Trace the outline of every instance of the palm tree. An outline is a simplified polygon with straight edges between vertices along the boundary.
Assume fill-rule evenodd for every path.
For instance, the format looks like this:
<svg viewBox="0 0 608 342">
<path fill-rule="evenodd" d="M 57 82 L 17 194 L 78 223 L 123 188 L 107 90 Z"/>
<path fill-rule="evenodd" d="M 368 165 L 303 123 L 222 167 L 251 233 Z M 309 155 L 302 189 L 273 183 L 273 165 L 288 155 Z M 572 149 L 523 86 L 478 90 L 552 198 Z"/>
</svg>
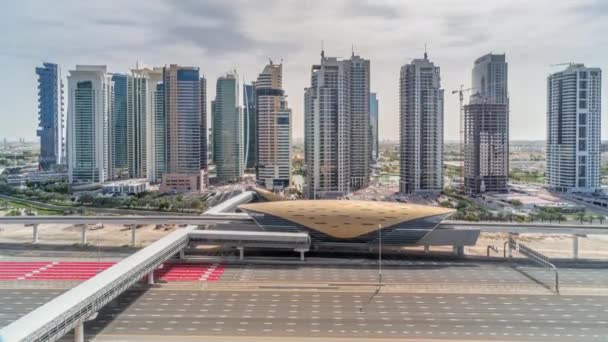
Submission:
<svg viewBox="0 0 608 342">
<path fill-rule="evenodd" d="M 601 223 L 602 225 L 605 218 L 603 215 L 596 215 L 595 218 L 596 219 L 600 221 L 600 225 Z"/>
<path fill-rule="evenodd" d="M 578 211 L 575 215 L 575 217 L 579 220 L 580 220 L 581 225 L 582 224 L 584 219 L 585 219 L 585 212 L 583 211 L 579 212 Z"/>
</svg>

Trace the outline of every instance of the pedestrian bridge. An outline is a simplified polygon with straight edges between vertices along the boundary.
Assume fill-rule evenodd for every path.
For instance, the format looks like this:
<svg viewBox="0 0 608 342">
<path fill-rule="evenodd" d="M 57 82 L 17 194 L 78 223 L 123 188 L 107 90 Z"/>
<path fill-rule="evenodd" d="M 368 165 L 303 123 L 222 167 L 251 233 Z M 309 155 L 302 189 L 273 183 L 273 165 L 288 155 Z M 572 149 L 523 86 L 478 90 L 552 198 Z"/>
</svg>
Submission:
<svg viewBox="0 0 608 342">
<path fill-rule="evenodd" d="M 0 330 L 0 342 L 12 342 L 23 341 L 31 342 L 56 341 L 73 329 L 75 330 L 75 341 L 80 342 L 84 341 L 84 331 L 83 322 L 95 315 L 95 313 L 141 279 L 147 276 L 149 283 L 154 283 L 153 272 L 167 260 L 177 254 L 183 255 L 183 250 L 191 243 L 213 243 L 236 246 L 241 252 L 241 258 L 245 247 L 289 248 L 299 252 L 302 258 L 310 246 L 310 237 L 305 233 L 282 233 L 230 231 L 196 230 L 198 226 L 189 226 L 173 232 L 158 241 L 126 258 L 92 278 L 82 283 L 22 317 Z"/>
</svg>

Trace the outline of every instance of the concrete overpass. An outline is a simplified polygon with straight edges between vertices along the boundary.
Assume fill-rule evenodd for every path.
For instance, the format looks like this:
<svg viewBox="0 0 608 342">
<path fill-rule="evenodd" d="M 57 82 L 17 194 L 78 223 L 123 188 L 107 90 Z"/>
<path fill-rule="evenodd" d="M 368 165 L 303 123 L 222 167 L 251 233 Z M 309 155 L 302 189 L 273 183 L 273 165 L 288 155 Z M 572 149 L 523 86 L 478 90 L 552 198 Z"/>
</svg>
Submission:
<svg viewBox="0 0 608 342">
<path fill-rule="evenodd" d="M 569 234 L 592 235 L 608 235 L 608 225 L 575 224 L 535 223 L 501 222 L 474 222 L 445 220 L 437 228 L 446 229 L 477 229 L 483 232 L 501 233 L 527 233 L 550 234 Z"/>
</svg>

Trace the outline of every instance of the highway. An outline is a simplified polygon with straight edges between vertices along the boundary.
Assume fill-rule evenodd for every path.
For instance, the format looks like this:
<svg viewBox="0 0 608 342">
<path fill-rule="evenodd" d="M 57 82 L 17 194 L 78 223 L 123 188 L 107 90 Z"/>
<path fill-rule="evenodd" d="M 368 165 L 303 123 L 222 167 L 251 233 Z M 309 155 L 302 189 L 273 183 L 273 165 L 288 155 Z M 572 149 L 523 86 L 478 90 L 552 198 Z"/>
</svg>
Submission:
<svg viewBox="0 0 608 342">
<path fill-rule="evenodd" d="M 84 324 L 87 341 L 166 341 L 169 337 L 173 342 L 208 341 L 305 340 L 312 337 L 322 341 L 341 340 L 355 341 L 391 339 L 458 341 L 485 340 L 512 341 L 603 341 L 608 339 L 608 273 L 605 269 L 562 268 L 564 291 L 559 297 L 506 263 L 447 260 L 386 260 L 383 275 L 384 287 L 377 293 L 377 268 L 368 260 L 362 259 L 359 266 L 353 265 L 299 266 L 295 265 L 227 264 L 218 281 L 163 282 L 152 287 L 142 285 L 127 291 L 103 308 L 96 319 Z M 0 288 L 0 326 L 5 325 L 64 292 L 60 289 L 32 289 L 32 281 L 25 281 L 27 288 L 12 289 Z M 525 272 L 541 279 L 547 272 L 540 268 L 520 266 Z M 71 333 L 61 341 L 74 341 Z M 580 289 L 577 296 L 571 294 L 573 289 Z"/>
<path fill-rule="evenodd" d="M 186 216 L 165 215 L 145 216 L 27 216 L 0 216 L 0 224 L 73 224 L 122 224 L 126 225 L 143 224 L 190 224 L 194 225 L 205 224 L 241 224 L 253 221 L 244 213 L 224 213 L 222 214 L 210 214 Z M 529 223 L 507 222 L 473 222 L 446 220 L 438 225 L 437 229 L 477 229 L 483 232 L 524 233 L 565 234 L 595 235 L 603 235 L 608 234 L 608 224 L 600 225 L 583 224 Z"/>
<path fill-rule="evenodd" d="M 439 224 L 437 228 L 444 229 L 477 229 L 483 232 L 500 233 L 528 233 L 551 234 L 569 234 L 592 235 L 604 235 L 608 234 L 608 224 L 599 225 L 563 223 L 563 224 L 552 223 L 502 222 L 473 222 L 446 220 Z"/>
<path fill-rule="evenodd" d="M 86 339 L 98 341 L 151 341 L 154 336 L 175 341 L 190 341 L 196 339 L 210 341 L 229 338 L 233 341 L 265 336 L 286 339 L 312 337 L 328 340 L 346 338 L 350 341 L 378 338 L 405 339 L 544 341 L 605 341 L 608 337 L 608 315 L 605 309 L 608 305 L 608 297 L 586 296 L 520 295 L 424 294 L 390 293 L 325 291 L 321 292 L 287 291 L 217 291 L 152 289 L 128 291 L 103 309 L 95 320 L 85 324 Z M 34 306 L 58 291 L 37 289 L 37 295 L 22 291 L 0 290 L 2 302 L 10 302 L 11 307 L 2 307 L 3 312 Z M 73 341 L 73 336 L 67 335 L 63 341 Z"/>
</svg>

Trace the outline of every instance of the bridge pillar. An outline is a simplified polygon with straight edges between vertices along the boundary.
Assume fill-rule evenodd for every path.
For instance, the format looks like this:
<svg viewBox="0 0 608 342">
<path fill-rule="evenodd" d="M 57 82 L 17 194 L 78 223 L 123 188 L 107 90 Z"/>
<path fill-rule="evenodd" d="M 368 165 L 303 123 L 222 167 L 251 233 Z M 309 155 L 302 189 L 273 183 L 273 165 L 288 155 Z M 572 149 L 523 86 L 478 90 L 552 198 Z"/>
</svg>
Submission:
<svg viewBox="0 0 608 342">
<path fill-rule="evenodd" d="M 33 227 L 33 243 L 38 243 L 39 241 L 39 237 L 38 224 L 35 224 L 31 227 Z"/>
<path fill-rule="evenodd" d="M 132 225 L 131 226 L 131 246 L 135 246 L 136 238 L 136 225 L 134 224 Z"/>
<path fill-rule="evenodd" d="M 82 226 L 81 237 L 81 244 L 87 244 L 87 234 L 88 226 L 87 224 L 83 224 Z"/>
<path fill-rule="evenodd" d="M 425 254 L 429 254 L 430 252 L 430 246 L 429 244 L 425 244 L 424 247 L 424 252 Z"/>
<path fill-rule="evenodd" d="M 300 261 L 305 261 L 305 252 L 309 251 L 308 249 L 304 248 L 298 248 L 293 250 L 300 253 Z"/>
<path fill-rule="evenodd" d="M 454 245 L 453 247 L 453 251 L 455 255 L 460 256 L 464 256 L 464 246 Z"/>
<path fill-rule="evenodd" d="M 244 247 L 240 246 L 236 248 L 239 250 L 239 260 L 244 260 Z"/>
<path fill-rule="evenodd" d="M 79 321 L 76 325 L 74 329 L 74 334 L 75 342 L 84 342 L 84 326 L 82 321 Z"/>
<path fill-rule="evenodd" d="M 155 281 L 154 283 L 154 270 L 151 270 L 148 274 L 148 285 L 154 285 Z"/>
<path fill-rule="evenodd" d="M 181 249 L 179 253 L 179 258 L 180 260 L 184 260 L 185 258 L 185 253 L 184 249 Z"/>
<path fill-rule="evenodd" d="M 573 235 L 573 243 L 572 247 L 573 259 L 578 259 L 579 255 L 579 236 L 577 235 Z"/>
</svg>

